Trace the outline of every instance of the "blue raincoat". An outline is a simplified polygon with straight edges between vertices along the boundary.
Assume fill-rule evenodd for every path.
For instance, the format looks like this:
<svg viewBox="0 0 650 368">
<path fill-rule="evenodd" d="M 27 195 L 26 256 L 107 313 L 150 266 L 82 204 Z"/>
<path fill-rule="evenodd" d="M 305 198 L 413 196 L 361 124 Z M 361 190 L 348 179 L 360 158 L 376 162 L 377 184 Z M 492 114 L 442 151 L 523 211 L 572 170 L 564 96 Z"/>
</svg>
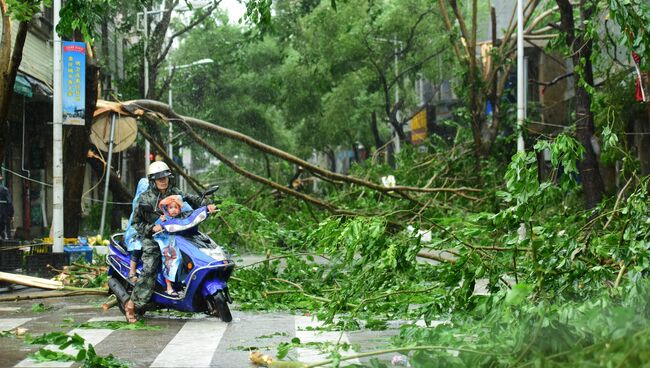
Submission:
<svg viewBox="0 0 650 368">
<path fill-rule="evenodd" d="M 145 178 L 141 178 L 137 185 L 136 193 L 133 200 L 132 205 L 132 212 L 129 218 L 128 224 L 124 236 L 124 240 L 127 247 L 128 251 L 138 250 L 142 250 L 142 245 L 141 241 L 137 236 L 137 231 L 131 226 L 134 216 L 134 212 L 140 197 L 142 193 L 149 189 L 149 180 Z"/>
<path fill-rule="evenodd" d="M 182 256 L 180 251 L 175 242 L 177 236 L 172 233 L 171 234 L 166 231 L 162 231 L 162 232 L 155 234 L 153 238 L 159 245 L 162 255 L 162 266 L 163 276 L 167 279 L 175 283 L 178 270 L 182 262 Z M 162 209 L 166 219 L 163 223 L 175 223 L 179 220 L 168 215 L 166 205 Z M 187 203 L 183 201 L 180 218 L 184 212 L 185 213 L 192 211 L 192 207 Z M 158 219 L 155 224 L 163 224 L 162 220 Z"/>
</svg>

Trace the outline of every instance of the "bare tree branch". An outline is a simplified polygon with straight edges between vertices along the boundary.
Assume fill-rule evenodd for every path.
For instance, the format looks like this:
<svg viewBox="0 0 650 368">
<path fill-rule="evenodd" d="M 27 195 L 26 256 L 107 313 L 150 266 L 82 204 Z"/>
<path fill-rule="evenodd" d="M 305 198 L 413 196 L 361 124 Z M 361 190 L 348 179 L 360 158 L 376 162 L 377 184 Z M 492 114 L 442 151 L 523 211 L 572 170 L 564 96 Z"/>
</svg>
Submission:
<svg viewBox="0 0 650 368">
<path fill-rule="evenodd" d="M 248 171 L 238 165 L 205 141 L 186 123 L 185 125 L 185 129 L 189 136 L 196 142 L 234 171 L 254 181 L 264 184 L 284 193 L 288 194 L 325 209 L 331 213 L 342 215 L 351 215 L 355 216 L 362 215 L 366 216 L 371 214 L 365 214 L 353 211 L 339 209 L 330 203 L 313 197 L 301 192 L 295 190 Z"/>
<path fill-rule="evenodd" d="M 215 9 L 216 9 L 222 0 L 219 0 L 205 10 L 205 12 L 198 17 L 180 30 L 171 35 L 166 45 L 163 49 L 158 58 L 154 61 L 153 65 L 158 66 L 165 58 L 171 47 L 173 43 L 174 39 L 182 35 L 187 32 L 210 16 Z"/>
<path fill-rule="evenodd" d="M 451 36 L 451 32 L 453 29 L 447 10 L 445 3 L 444 5 L 444 0 L 438 0 L 440 10 L 443 17 L 443 20 L 450 35 Z M 464 60 L 463 55 L 460 50 L 457 43 L 452 43 L 454 50 L 456 55 L 459 60 L 460 61 Z"/>
</svg>

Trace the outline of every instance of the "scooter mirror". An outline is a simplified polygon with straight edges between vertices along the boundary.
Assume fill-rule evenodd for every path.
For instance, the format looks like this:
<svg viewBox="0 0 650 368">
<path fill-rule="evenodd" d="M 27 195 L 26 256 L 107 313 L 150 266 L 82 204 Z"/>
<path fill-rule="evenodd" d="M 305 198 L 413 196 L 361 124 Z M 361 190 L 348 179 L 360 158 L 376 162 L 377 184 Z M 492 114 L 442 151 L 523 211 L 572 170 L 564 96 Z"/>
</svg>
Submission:
<svg viewBox="0 0 650 368">
<path fill-rule="evenodd" d="M 214 193 L 219 190 L 219 186 L 217 185 L 208 189 L 202 194 L 201 199 L 202 200 L 206 197 L 213 194 Z"/>
<path fill-rule="evenodd" d="M 204 192 L 203 196 L 208 196 L 214 193 L 219 190 L 220 187 L 218 185 L 209 189 Z"/>
</svg>

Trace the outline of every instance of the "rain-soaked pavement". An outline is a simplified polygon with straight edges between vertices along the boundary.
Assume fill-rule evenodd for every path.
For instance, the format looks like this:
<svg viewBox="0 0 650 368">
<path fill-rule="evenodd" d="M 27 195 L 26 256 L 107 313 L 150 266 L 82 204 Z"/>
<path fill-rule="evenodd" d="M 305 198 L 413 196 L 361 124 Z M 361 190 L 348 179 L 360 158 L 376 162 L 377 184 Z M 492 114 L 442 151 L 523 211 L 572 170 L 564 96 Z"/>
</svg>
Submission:
<svg viewBox="0 0 650 368">
<path fill-rule="evenodd" d="M 93 344 L 98 354 L 103 355 L 113 354 L 117 358 L 129 363 L 131 367 L 253 367 L 248 358 L 249 350 L 259 350 L 266 354 L 275 355 L 277 346 L 282 342 L 290 342 L 292 338 L 299 337 L 302 342 L 348 342 L 361 351 L 368 351 L 387 346 L 388 338 L 398 332 L 397 324 L 384 331 L 319 332 L 311 329 L 317 324 L 308 316 L 279 313 L 263 313 L 237 310 L 236 304 L 232 307 L 233 321 L 227 324 L 201 313 L 182 317 L 166 311 L 147 314 L 147 325 L 160 326 L 160 330 L 113 330 L 104 328 L 84 329 L 74 328 L 78 324 L 90 321 L 124 320 L 118 308 L 113 308 L 105 312 L 100 308 L 106 298 L 102 296 L 76 296 L 71 297 L 0 303 L 0 331 L 12 330 L 18 327 L 27 329 L 27 333 L 35 336 L 51 332 L 77 333 Z M 0 367 L 79 367 L 80 363 L 62 362 L 49 362 L 39 363 L 28 357 L 29 353 L 37 351 L 40 346 L 30 345 L 15 337 L 0 337 Z M 304 362 L 318 362 L 327 358 L 316 349 L 299 348 L 292 351 L 288 358 L 298 359 Z M 47 311 L 37 312 L 32 310 L 33 305 L 42 303 Z M 19 293 L 29 292 L 28 288 Z M 360 363 L 357 359 L 350 363 Z"/>
<path fill-rule="evenodd" d="M 303 343 L 318 343 L 309 347 L 293 349 L 286 359 L 299 360 L 306 363 L 320 362 L 328 358 L 317 347 L 328 347 L 337 342 L 350 344 L 353 349 L 343 355 L 372 351 L 387 347 L 391 336 L 399 333 L 399 326 L 406 321 L 395 321 L 388 324 L 388 329 L 383 331 L 362 330 L 341 332 L 313 329 L 320 324 L 307 315 L 241 311 L 236 303 L 231 306 L 233 322 L 227 323 L 201 313 L 190 315 L 169 311 L 148 312 L 145 323 L 149 326 L 158 326 L 159 330 L 115 330 L 104 328 L 76 328 L 80 323 L 109 320 L 124 321 L 124 317 L 117 307 L 105 311 L 100 307 L 106 300 L 106 296 L 75 296 L 71 297 L 19 301 L 15 302 L 0 302 L 0 332 L 23 328 L 34 337 L 51 332 L 77 333 L 94 346 L 99 355 L 112 355 L 134 367 L 223 367 L 228 368 L 253 367 L 249 360 L 249 351 L 256 350 L 275 357 L 279 343 L 290 342 L 296 336 Z M 17 337 L 0 337 L 0 368 L 11 367 L 79 367 L 80 363 L 64 362 L 36 362 L 27 356 L 36 351 L 42 346 L 27 344 Z M 244 265 L 262 261 L 263 256 L 246 256 L 237 260 L 237 264 Z M 24 288 L 19 290 L 0 292 L 0 297 L 37 290 Z M 369 358 L 360 360 L 353 359 L 342 363 L 367 363 Z M 44 311 L 33 311 L 33 305 L 43 303 Z M 474 292 L 486 293 L 484 282 Z M 389 360 L 394 355 L 383 355 L 381 359 Z M 75 354 L 75 350 L 65 350 L 70 354 Z M 423 326 L 423 321 L 414 321 L 419 325 Z"/>
</svg>

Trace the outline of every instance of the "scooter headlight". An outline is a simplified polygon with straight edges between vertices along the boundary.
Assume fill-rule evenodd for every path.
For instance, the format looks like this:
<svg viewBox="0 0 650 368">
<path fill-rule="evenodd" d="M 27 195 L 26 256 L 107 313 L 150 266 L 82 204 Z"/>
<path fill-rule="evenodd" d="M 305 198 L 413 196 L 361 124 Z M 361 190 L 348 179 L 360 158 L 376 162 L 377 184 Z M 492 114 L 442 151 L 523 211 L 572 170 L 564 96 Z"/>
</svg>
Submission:
<svg viewBox="0 0 650 368">
<path fill-rule="evenodd" d="M 200 248 L 201 251 L 208 256 L 216 260 L 217 261 L 224 261 L 229 259 L 228 255 L 224 249 L 220 246 L 215 247 L 217 248 Z"/>
</svg>

